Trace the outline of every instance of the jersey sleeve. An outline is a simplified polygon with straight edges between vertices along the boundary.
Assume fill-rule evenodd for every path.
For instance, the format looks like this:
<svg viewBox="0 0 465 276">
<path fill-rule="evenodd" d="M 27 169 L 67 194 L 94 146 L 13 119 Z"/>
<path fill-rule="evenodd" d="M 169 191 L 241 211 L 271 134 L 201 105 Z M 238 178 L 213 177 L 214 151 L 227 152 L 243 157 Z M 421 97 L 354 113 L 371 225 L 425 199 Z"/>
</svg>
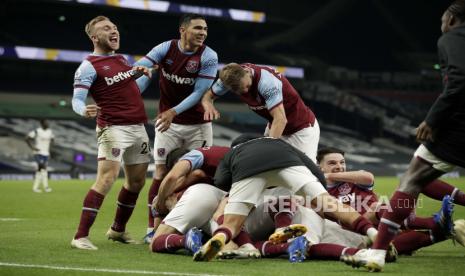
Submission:
<svg viewBox="0 0 465 276">
<path fill-rule="evenodd" d="M 373 183 L 369 185 L 353 184 L 356 186 L 360 189 L 365 190 L 372 191 L 374 187 L 374 183 Z"/>
<path fill-rule="evenodd" d="M 270 110 L 283 102 L 282 82 L 272 74 L 266 70 L 261 69 L 261 76 L 258 85 L 258 91 L 260 95 L 264 98 L 266 105 L 267 109 Z"/>
<path fill-rule="evenodd" d="M 166 41 L 156 46 L 144 57 L 137 61 L 134 65 L 139 65 L 148 67 L 152 67 L 154 64 L 158 64 L 166 55 L 170 47 L 171 41 Z"/>
<path fill-rule="evenodd" d="M 217 79 L 214 84 L 213 84 L 211 88 L 213 93 L 217 96 L 221 96 L 226 94 L 229 90 L 230 89 L 226 88 L 220 79 Z"/>
<path fill-rule="evenodd" d="M 204 157 L 202 153 L 200 151 L 196 150 L 192 150 L 181 157 L 180 160 L 186 160 L 190 162 L 191 164 L 191 171 L 201 168 L 201 165 L 202 167 L 204 161 Z"/>
<path fill-rule="evenodd" d="M 198 78 L 206 78 L 214 80 L 215 79 L 217 74 L 218 58 L 217 53 L 207 46 L 201 56 L 201 67 L 199 73 Z"/>
<path fill-rule="evenodd" d="M 74 85 L 73 83 L 74 88 L 80 88 L 89 89 L 97 77 L 97 73 L 93 66 L 89 61 L 85 60 L 84 60 L 78 68 L 75 73 L 74 78 Z"/>
</svg>

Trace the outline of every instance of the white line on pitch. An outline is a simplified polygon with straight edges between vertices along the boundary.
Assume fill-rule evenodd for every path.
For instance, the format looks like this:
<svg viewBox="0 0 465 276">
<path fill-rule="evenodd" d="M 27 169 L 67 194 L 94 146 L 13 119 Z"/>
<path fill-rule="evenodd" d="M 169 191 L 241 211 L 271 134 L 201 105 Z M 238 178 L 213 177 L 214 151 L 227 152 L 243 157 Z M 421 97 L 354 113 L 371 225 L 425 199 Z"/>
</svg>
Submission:
<svg viewBox="0 0 465 276">
<path fill-rule="evenodd" d="M 25 219 L 17 218 L 0 218 L 0 221 L 20 221 Z"/>
<path fill-rule="evenodd" d="M 155 275 L 165 275 L 188 276 L 225 276 L 227 275 L 211 274 L 206 274 L 202 273 L 198 274 L 192 273 L 170 272 L 158 271 L 134 270 L 113 269 L 101 268 L 94 268 L 72 267 L 60 266 L 42 265 L 30 264 L 8 263 L 0 262 L 0 266 L 16 267 L 27 268 L 36 268 L 58 270 L 65 270 L 76 271 L 93 272 L 116 273 L 136 274 Z"/>
</svg>

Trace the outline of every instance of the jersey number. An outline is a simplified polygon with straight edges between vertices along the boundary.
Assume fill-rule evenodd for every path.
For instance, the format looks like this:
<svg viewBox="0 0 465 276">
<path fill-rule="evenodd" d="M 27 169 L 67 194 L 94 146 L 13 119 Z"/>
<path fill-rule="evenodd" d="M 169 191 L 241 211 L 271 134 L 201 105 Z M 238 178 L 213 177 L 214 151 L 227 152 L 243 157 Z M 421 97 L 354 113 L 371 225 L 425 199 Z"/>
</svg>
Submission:
<svg viewBox="0 0 465 276">
<path fill-rule="evenodd" d="M 150 152 L 150 147 L 147 142 L 143 142 L 141 145 L 141 149 L 142 149 L 140 153 L 141 154 L 146 154 Z"/>
</svg>

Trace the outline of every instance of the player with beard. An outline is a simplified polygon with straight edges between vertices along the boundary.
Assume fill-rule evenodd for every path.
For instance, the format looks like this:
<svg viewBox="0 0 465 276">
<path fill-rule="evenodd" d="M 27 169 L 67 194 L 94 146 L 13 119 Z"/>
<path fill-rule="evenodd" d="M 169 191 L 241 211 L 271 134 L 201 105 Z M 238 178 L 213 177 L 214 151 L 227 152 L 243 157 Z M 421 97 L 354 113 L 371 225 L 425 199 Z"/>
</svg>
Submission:
<svg viewBox="0 0 465 276">
<path fill-rule="evenodd" d="M 90 229 L 93 224 L 106 195 L 110 190 L 119 174 L 122 160 L 124 162 L 125 182 L 118 196 L 116 216 L 112 225 L 106 234 L 109 239 L 126 243 L 135 243 L 125 230 L 126 224 L 134 209 L 139 192 L 144 186 L 148 164 L 150 160 L 150 152 L 149 139 L 144 126 L 147 119 L 141 93 L 147 87 L 151 71 L 143 66 L 131 67 L 125 57 L 114 53 L 119 49 L 120 37 L 117 26 L 104 16 L 97 16 L 86 25 L 85 30 L 93 44 L 94 50 L 81 64 L 75 73 L 74 82 L 74 93 L 72 103 L 73 109 L 77 114 L 89 118 L 97 117 L 98 161 L 96 181 L 88 192 L 84 200 L 78 229 L 70 244 L 74 248 L 92 250 L 98 249 L 88 238 Z M 89 92 L 96 104 L 86 105 L 86 97 Z M 143 77 L 135 78 L 143 74 L 148 75 Z"/>
</svg>

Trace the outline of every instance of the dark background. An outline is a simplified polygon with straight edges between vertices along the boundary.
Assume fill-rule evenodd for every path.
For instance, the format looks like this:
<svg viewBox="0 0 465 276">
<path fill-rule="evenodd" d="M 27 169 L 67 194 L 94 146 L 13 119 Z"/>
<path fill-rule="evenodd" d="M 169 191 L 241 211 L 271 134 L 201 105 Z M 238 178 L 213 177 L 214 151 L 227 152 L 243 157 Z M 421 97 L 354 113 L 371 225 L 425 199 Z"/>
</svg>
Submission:
<svg viewBox="0 0 465 276">
<path fill-rule="evenodd" d="M 206 43 L 218 53 L 220 62 L 246 62 L 305 67 L 307 79 L 321 78 L 322 64 L 370 72 L 385 71 L 404 71 L 415 72 L 431 68 L 436 62 L 436 42 L 440 34 L 440 18 L 450 1 L 430 0 L 329 0 L 300 1 L 296 0 L 247 0 L 200 1 L 176 0 L 177 3 L 224 8 L 233 8 L 266 12 L 266 24 L 232 21 L 208 16 L 209 36 Z M 92 45 L 84 31 L 85 24 L 96 15 L 106 15 L 118 25 L 121 35 L 121 53 L 144 55 L 155 45 L 166 40 L 178 37 L 178 23 L 179 15 L 57 1 L 26 1 L 8 0 L 0 2 L 0 45 L 13 45 L 92 51 Z M 36 91 L 71 94 L 73 75 L 78 64 L 46 61 L 32 61 L 0 59 L 0 90 Z M 58 19 L 64 15 L 64 22 Z"/>
</svg>

